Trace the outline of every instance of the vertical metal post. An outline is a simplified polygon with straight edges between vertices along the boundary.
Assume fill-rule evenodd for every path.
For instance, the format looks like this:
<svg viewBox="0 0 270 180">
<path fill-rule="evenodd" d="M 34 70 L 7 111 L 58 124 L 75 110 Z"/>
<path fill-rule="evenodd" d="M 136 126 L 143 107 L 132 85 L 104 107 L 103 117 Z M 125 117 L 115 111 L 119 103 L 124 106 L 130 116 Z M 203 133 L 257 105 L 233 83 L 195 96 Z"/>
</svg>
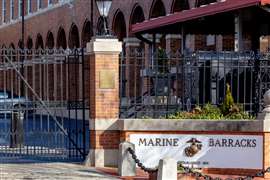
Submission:
<svg viewBox="0 0 270 180">
<path fill-rule="evenodd" d="M 22 14 L 22 27 L 21 32 L 22 46 L 23 52 L 22 50 L 21 60 L 22 64 L 21 65 L 21 73 L 23 77 L 24 75 L 24 53 L 25 55 L 24 48 L 26 47 L 24 47 L 25 27 L 25 0 L 22 0 L 21 12 Z M 24 96 L 24 85 L 22 80 L 20 82 L 22 83 L 20 83 L 21 85 L 20 90 L 21 96 Z"/>
<path fill-rule="evenodd" d="M 261 90 L 260 86 L 261 82 L 261 78 L 260 74 L 261 70 L 260 63 L 260 57 L 259 53 L 255 52 L 254 53 L 254 57 L 255 55 L 254 60 L 255 60 L 254 63 L 254 81 L 255 85 L 253 85 L 254 90 L 253 91 L 255 95 L 254 98 L 254 115 L 258 116 L 256 115 L 258 114 L 260 110 L 260 106 Z"/>
<path fill-rule="evenodd" d="M 24 30 L 26 29 L 24 27 L 25 23 L 24 25 L 25 21 L 25 17 L 24 19 L 25 10 L 24 12 L 25 6 L 24 2 L 25 4 L 25 0 L 22 0 L 22 8 L 21 6 L 22 10 L 21 8 L 22 16 L 22 35 L 21 33 L 22 37 L 21 36 L 22 40 L 22 45 L 24 49 Z"/>
<path fill-rule="evenodd" d="M 155 76 L 153 81 L 154 85 L 154 89 L 155 95 L 154 93 L 155 98 L 154 113 L 154 118 L 156 117 L 157 111 L 156 113 L 157 109 L 157 100 L 158 102 L 157 91 L 158 75 L 158 58 L 159 58 L 156 51 L 156 34 L 153 34 L 153 38 L 152 51 L 152 68 L 154 73 L 155 71 L 154 76 Z"/>
<path fill-rule="evenodd" d="M 83 107 L 82 111 L 83 115 L 82 113 L 83 123 L 83 159 L 87 158 L 86 157 L 86 127 L 85 110 L 85 79 L 84 74 L 85 76 L 84 70 L 85 66 L 84 61 L 84 50 L 82 47 L 81 51 L 82 65 L 82 109 Z"/>
<path fill-rule="evenodd" d="M 184 26 L 183 24 L 181 27 L 181 40 L 182 38 L 181 43 L 181 52 L 183 55 L 186 47 L 185 46 L 186 36 Z"/>
<path fill-rule="evenodd" d="M 93 9 L 94 9 L 93 6 L 94 2 L 93 4 L 93 0 L 91 0 L 90 5 L 91 6 L 90 9 L 90 18 L 91 22 L 90 22 L 92 30 L 93 30 L 93 24 L 94 26 L 93 19 L 93 12 L 94 14 Z"/>
</svg>

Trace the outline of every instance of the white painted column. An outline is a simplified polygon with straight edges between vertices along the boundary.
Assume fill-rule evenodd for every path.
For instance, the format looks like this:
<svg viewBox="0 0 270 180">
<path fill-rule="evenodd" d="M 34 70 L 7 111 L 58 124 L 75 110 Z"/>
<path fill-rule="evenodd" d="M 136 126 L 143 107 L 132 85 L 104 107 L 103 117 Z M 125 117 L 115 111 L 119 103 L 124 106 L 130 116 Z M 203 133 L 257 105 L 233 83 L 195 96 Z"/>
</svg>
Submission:
<svg viewBox="0 0 270 180">
<path fill-rule="evenodd" d="M 239 12 L 237 14 L 236 12 L 235 19 L 235 51 L 238 52 L 243 50 L 243 30 L 242 26 L 243 22 L 242 23 L 243 19 L 242 14 L 243 13 Z"/>
</svg>

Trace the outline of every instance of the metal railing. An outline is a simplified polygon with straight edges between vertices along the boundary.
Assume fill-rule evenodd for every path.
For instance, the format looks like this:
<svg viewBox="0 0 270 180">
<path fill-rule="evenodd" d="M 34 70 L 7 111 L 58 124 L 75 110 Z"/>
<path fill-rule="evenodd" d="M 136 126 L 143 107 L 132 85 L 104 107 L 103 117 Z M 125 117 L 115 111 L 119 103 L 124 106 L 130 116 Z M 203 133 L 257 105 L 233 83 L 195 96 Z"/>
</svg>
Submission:
<svg viewBox="0 0 270 180">
<path fill-rule="evenodd" d="M 262 104 L 261 100 L 264 93 L 270 86 L 270 59 L 269 54 L 263 54 L 251 52 L 236 53 L 236 52 L 206 52 L 201 51 L 189 54 L 172 53 L 170 54 L 159 51 L 153 55 L 146 55 L 146 53 L 135 51 L 121 56 L 120 73 L 121 118 L 165 117 L 169 114 L 179 111 L 189 111 L 197 105 L 202 105 L 209 103 L 219 106 L 223 101 L 225 96 L 226 84 L 230 85 L 232 94 L 236 103 L 242 105 L 245 111 L 256 114 L 262 109 Z"/>
</svg>

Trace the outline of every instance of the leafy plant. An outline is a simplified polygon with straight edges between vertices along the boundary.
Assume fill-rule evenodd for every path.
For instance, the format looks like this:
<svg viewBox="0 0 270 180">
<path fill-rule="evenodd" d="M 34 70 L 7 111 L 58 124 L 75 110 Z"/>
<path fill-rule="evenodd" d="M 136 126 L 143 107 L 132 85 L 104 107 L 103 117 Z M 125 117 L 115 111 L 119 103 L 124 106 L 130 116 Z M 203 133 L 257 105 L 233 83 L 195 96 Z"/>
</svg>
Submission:
<svg viewBox="0 0 270 180">
<path fill-rule="evenodd" d="M 206 104 L 205 106 L 201 108 L 202 107 L 197 106 L 191 111 L 193 112 L 178 112 L 174 114 L 168 116 L 169 119 L 222 119 L 223 117 L 223 116 L 219 108 L 210 104 Z"/>
<path fill-rule="evenodd" d="M 171 119 L 216 119 L 214 120 L 223 119 L 254 119 L 254 117 L 245 112 L 244 111 L 242 106 L 234 103 L 234 100 L 230 90 L 230 87 L 227 83 L 226 95 L 224 101 L 220 107 L 217 107 L 208 103 L 209 104 L 204 105 L 203 107 L 197 106 L 190 112 L 178 112 L 174 114 L 169 115 L 168 118 Z"/>
<path fill-rule="evenodd" d="M 232 107 L 235 106 L 234 100 L 230 89 L 230 85 L 228 84 L 226 84 L 226 94 L 223 102 L 220 109 L 221 109 L 222 113 L 222 114 L 226 115 L 230 113 L 230 109 L 234 108 Z"/>
</svg>

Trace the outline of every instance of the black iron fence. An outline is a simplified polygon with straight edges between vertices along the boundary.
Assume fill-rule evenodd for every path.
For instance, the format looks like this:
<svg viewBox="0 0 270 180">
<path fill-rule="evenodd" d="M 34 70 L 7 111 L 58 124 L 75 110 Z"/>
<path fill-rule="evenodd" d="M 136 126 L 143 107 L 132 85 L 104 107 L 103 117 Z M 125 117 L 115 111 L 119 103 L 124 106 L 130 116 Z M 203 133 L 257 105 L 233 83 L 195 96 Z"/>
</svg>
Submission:
<svg viewBox="0 0 270 180">
<path fill-rule="evenodd" d="M 197 105 L 202 105 L 209 103 L 219 106 L 223 102 L 226 91 L 226 84 L 229 84 L 235 102 L 242 105 L 245 111 L 255 114 L 262 110 L 262 98 L 264 93 L 270 86 L 270 58 L 269 54 L 265 54 L 250 52 L 237 53 L 235 52 L 199 52 L 183 55 L 179 53 L 168 54 L 161 50 L 152 55 L 135 50 L 126 55 L 121 55 L 120 91 L 121 101 L 121 111 L 120 118 L 166 117 L 166 115 L 179 111 L 189 111 Z"/>
<path fill-rule="evenodd" d="M 83 161 L 88 152 L 89 148 L 89 124 L 87 120 L 89 109 L 89 92 L 85 90 L 88 85 L 88 78 L 89 70 L 83 49 L 65 50 L 48 49 L 46 50 L 29 50 L 11 49 L 0 49 L 0 160 L 2 163 L 19 159 L 25 159 L 54 160 Z"/>
</svg>

